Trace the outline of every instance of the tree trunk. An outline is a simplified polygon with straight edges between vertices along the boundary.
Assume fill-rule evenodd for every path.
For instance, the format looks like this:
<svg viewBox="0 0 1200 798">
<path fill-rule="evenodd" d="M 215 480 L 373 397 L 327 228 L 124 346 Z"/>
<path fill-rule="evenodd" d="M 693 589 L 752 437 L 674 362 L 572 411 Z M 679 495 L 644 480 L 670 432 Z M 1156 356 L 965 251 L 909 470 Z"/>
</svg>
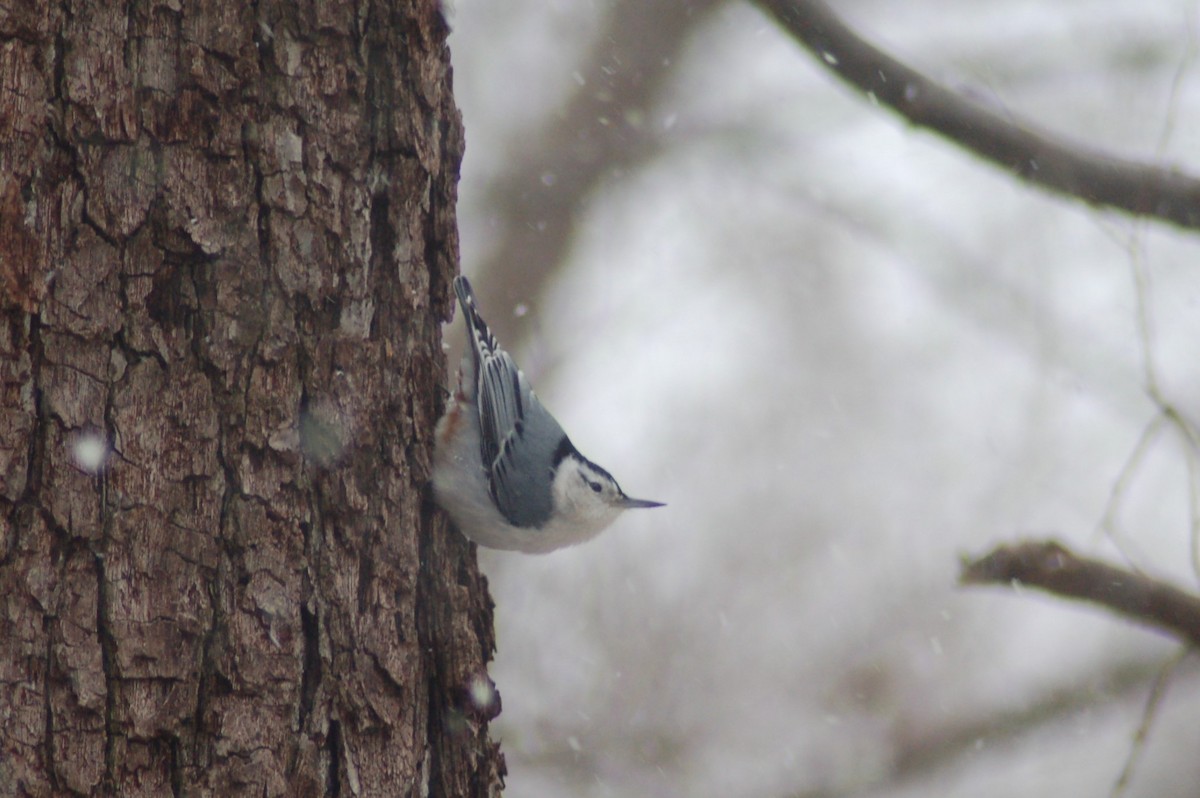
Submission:
<svg viewBox="0 0 1200 798">
<path fill-rule="evenodd" d="M 469 547 L 427 501 L 432 431 L 443 402 L 440 322 L 449 313 L 448 282 L 458 257 L 454 205 L 463 134 L 451 94 L 445 24 L 435 0 L 305 4 L 159 0 L 57 4 L 20 0 L 0 8 L 0 795 L 487 795 L 498 787 L 504 763 L 486 728 L 499 706 L 484 670 L 493 648 L 490 599 Z"/>
</svg>

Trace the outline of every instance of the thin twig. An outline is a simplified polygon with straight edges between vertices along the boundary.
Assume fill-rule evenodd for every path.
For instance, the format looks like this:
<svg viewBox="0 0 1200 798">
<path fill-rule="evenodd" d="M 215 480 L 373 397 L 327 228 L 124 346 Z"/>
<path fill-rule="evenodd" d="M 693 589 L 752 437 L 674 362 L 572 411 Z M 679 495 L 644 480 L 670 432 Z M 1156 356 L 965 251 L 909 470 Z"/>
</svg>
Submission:
<svg viewBox="0 0 1200 798">
<path fill-rule="evenodd" d="M 1110 794 L 1110 798 L 1121 798 L 1125 795 L 1132 780 L 1134 770 L 1142 755 L 1149 733 L 1172 677 L 1184 659 L 1190 652 L 1190 648 L 1182 648 L 1178 653 L 1167 661 L 1160 669 L 1152 685 L 1144 707 L 1141 721 L 1135 733 L 1129 753 Z"/>
</svg>

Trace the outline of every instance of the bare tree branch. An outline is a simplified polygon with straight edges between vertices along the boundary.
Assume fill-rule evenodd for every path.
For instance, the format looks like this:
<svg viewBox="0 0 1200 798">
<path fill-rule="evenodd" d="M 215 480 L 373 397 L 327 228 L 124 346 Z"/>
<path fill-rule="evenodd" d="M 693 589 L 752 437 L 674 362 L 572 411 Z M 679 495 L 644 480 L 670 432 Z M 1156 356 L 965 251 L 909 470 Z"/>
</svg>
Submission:
<svg viewBox="0 0 1200 798">
<path fill-rule="evenodd" d="M 992 746 L 1022 739 L 1086 711 L 1096 712 L 1108 704 L 1124 703 L 1145 694 L 1148 685 L 1153 692 L 1164 671 L 1162 663 L 1143 661 L 1124 661 L 1104 664 L 1096 671 L 1071 674 L 1063 683 L 1037 692 L 1033 698 L 1006 708 L 987 708 L 930 728 L 922 734 L 911 734 L 902 738 L 885 782 L 892 788 L 923 783 L 940 770 L 958 765 L 983 741 Z M 1196 687 L 1196 670 L 1194 666 L 1172 671 L 1180 678 L 1187 678 L 1186 687 Z M 838 794 L 842 797 L 879 795 L 878 783 L 857 791 Z"/>
<path fill-rule="evenodd" d="M 847 83 L 889 107 L 914 124 L 935 131 L 973 153 L 1034 184 L 1096 205 L 1158 219 L 1185 228 L 1200 229 L 1200 180 L 1178 170 L 1112 156 L 1019 123 L 959 93 L 946 88 L 859 37 L 822 0 L 754 0 L 827 68 Z"/>
<path fill-rule="evenodd" d="M 1193 645 L 1200 645 L 1200 598 L 1157 579 L 1095 560 L 1078 557 L 1056 541 L 1026 541 L 1015 545 L 1003 546 L 976 560 L 963 562 L 959 580 L 962 585 L 998 584 L 1018 584 L 1038 588 L 1059 596 L 1094 603 L 1147 625 L 1154 627 Z"/>
<path fill-rule="evenodd" d="M 502 303 L 535 298 L 549 275 L 560 265 L 575 233 L 576 219 L 587 198 L 604 179 L 629 169 L 658 151 L 659 143 L 646 121 L 655 96 L 674 74 L 671 69 L 695 28 L 721 0 L 693 0 L 685 5 L 673 0 L 619 0 L 613 3 L 594 47 L 578 70 L 579 88 L 550 123 L 511 157 L 511 166 L 488 187 L 486 205 L 495 218 L 486 259 L 477 265 L 479 293 L 495 296 Z M 519 338 L 510 320 L 500 313 L 491 323 L 498 338 L 514 346 Z"/>
</svg>

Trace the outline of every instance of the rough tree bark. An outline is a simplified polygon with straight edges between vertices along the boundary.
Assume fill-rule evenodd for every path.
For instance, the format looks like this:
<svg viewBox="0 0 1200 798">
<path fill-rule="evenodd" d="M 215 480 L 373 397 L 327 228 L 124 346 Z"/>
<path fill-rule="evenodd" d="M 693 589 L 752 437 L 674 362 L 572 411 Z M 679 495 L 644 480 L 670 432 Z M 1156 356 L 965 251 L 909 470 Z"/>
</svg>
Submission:
<svg viewBox="0 0 1200 798">
<path fill-rule="evenodd" d="M 0 795 L 486 795 L 498 786 L 504 764 L 486 729 L 499 705 L 484 672 L 493 647 L 490 600 L 468 545 L 442 522 L 426 500 L 432 429 L 442 405 L 440 323 L 449 313 L 448 284 L 457 256 L 454 204 L 463 133 L 452 99 L 445 24 L 435 0 L 300 3 L 146 0 L 131 2 L 18 0 L 0 7 Z"/>
</svg>

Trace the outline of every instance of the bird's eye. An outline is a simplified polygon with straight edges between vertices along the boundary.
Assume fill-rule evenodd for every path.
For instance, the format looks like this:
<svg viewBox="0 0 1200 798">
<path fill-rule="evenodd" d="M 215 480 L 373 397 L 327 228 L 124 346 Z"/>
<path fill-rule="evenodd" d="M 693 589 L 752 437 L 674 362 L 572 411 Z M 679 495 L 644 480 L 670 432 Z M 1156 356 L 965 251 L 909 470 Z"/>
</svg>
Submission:
<svg viewBox="0 0 1200 798">
<path fill-rule="evenodd" d="M 596 493 L 600 493 L 602 491 L 602 487 L 601 483 L 589 481 L 588 484 L 592 491 Z"/>
</svg>

